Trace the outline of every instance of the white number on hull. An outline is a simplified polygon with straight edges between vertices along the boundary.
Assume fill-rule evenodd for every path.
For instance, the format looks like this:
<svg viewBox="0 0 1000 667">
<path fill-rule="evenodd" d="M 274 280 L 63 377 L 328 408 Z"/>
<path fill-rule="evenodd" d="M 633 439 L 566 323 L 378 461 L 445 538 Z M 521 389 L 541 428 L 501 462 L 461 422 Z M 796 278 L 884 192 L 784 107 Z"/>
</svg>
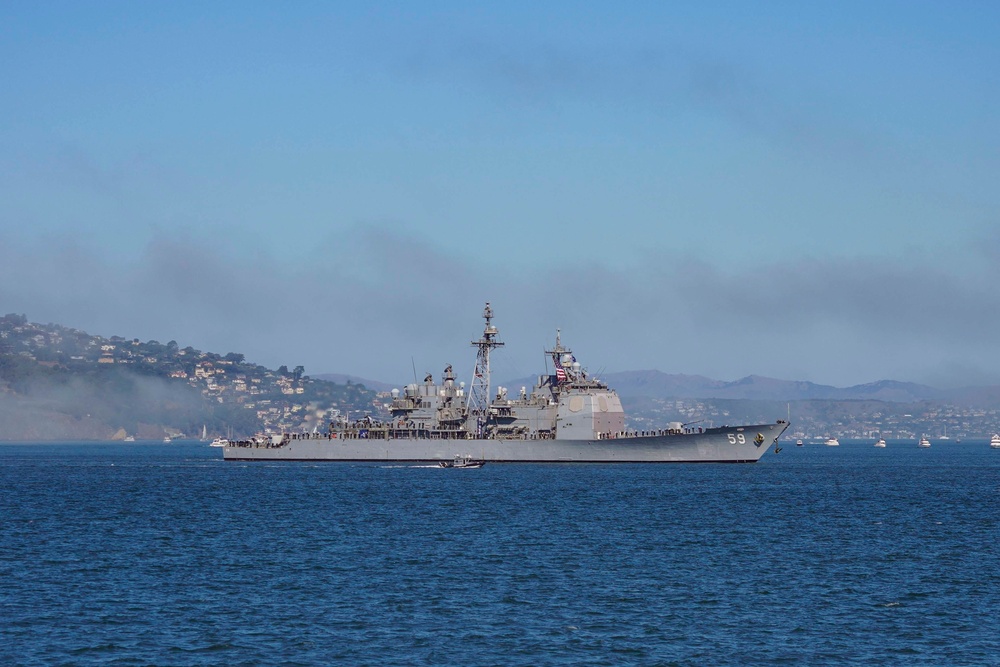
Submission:
<svg viewBox="0 0 1000 667">
<path fill-rule="evenodd" d="M 730 444 L 746 444 L 746 439 L 743 433 L 734 434 L 732 433 L 727 434 Z"/>
</svg>

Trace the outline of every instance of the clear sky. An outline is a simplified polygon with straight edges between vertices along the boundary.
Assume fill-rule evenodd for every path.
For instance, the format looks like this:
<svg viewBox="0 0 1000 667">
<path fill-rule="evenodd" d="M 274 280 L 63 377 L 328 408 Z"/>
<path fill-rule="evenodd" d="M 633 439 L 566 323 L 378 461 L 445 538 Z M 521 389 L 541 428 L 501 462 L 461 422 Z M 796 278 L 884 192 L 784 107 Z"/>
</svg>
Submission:
<svg viewBox="0 0 1000 667">
<path fill-rule="evenodd" d="M 732 380 L 751 374 L 845 386 L 887 378 L 946 386 L 1000 382 L 1000 2 L 548 2 L 253 3 L 11 2 L 0 4 L 0 309 L 101 334 L 161 340 L 218 352 L 243 351 L 251 361 L 398 381 L 452 364 L 469 373 L 483 302 L 491 300 L 506 348 L 496 359 L 496 373 L 509 378 L 539 372 L 557 326 L 590 370 L 658 370 Z"/>
</svg>

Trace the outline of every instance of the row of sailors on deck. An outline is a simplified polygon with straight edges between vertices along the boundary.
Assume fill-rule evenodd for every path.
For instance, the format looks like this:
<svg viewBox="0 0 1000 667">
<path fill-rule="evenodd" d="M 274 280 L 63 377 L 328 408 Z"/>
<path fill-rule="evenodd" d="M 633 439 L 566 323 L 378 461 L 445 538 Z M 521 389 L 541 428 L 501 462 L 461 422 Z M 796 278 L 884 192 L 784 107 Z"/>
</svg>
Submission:
<svg viewBox="0 0 1000 667">
<path fill-rule="evenodd" d="M 693 429 L 666 429 L 637 431 L 633 430 L 625 430 L 617 432 L 602 432 L 597 434 L 597 438 L 602 440 L 622 438 L 649 437 L 686 434 L 703 433 L 703 428 Z M 332 431 L 328 433 L 294 433 L 286 434 L 280 439 L 282 443 L 291 440 L 325 439 L 335 436 Z M 531 433 L 532 434 L 509 434 L 505 437 L 519 437 L 523 439 L 527 435 L 528 439 L 545 439 L 552 438 L 551 434 Z M 359 420 L 352 425 L 359 428 L 373 425 L 372 421 Z M 398 428 L 412 428 L 416 425 L 412 421 L 407 423 L 401 422 L 395 425 Z M 486 437 L 491 439 L 497 436 L 490 432 Z M 267 446 L 275 446 L 279 443 L 267 442 Z M 424 423 L 416 424 L 420 429 L 424 429 Z M 248 446 L 251 442 L 246 445 L 233 443 L 237 446 Z M 378 421 L 373 424 L 382 425 Z"/>
<path fill-rule="evenodd" d="M 640 437 L 653 437 L 658 436 L 687 434 L 702 433 L 704 429 L 700 428 L 694 429 L 670 429 L 648 430 L 637 431 L 629 430 L 616 432 L 598 433 L 598 439 L 610 439 Z"/>
</svg>

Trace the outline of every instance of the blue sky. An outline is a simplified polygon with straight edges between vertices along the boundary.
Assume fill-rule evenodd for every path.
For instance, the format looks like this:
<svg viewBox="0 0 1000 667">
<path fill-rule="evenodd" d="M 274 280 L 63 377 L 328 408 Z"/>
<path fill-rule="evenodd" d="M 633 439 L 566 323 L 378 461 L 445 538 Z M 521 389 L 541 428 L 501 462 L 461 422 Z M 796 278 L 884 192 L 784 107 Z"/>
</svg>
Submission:
<svg viewBox="0 0 1000 667">
<path fill-rule="evenodd" d="M 729 380 L 752 374 L 846 386 L 890 377 L 944 386 L 1000 383 L 1000 215 L 1000 5 L 991 2 L 691 3 L 302 3 L 14 3 L 0 7 L 0 309 L 101 334 L 169 340 L 219 352 L 240 351 L 264 365 L 305 365 L 308 373 L 341 372 L 394 381 L 418 372 L 471 367 L 483 301 L 492 301 L 507 347 L 496 364 L 512 377 L 537 372 L 556 326 L 592 370 L 657 369 Z"/>
</svg>

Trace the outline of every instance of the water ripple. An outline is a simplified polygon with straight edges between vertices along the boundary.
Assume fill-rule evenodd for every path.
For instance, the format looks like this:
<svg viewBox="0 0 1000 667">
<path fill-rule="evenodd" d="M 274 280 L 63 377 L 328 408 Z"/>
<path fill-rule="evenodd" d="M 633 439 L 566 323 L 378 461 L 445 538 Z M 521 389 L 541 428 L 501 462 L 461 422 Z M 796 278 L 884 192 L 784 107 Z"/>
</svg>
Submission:
<svg viewBox="0 0 1000 667">
<path fill-rule="evenodd" d="M 878 457 L 845 444 L 839 451 L 793 450 L 752 466 L 491 466 L 458 474 L 432 467 L 337 464 L 222 465 L 207 448 L 69 445 L 0 447 L 0 582 L 0 663 L 16 665 L 326 665 L 499 664 L 558 665 L 845 664 L 992 664 L 1000 650 L 1000 556 L 994 546 L 1000 530 L 1000 456 L 961 446 L 919 457 L 900 450 Z"/>
</svg>

